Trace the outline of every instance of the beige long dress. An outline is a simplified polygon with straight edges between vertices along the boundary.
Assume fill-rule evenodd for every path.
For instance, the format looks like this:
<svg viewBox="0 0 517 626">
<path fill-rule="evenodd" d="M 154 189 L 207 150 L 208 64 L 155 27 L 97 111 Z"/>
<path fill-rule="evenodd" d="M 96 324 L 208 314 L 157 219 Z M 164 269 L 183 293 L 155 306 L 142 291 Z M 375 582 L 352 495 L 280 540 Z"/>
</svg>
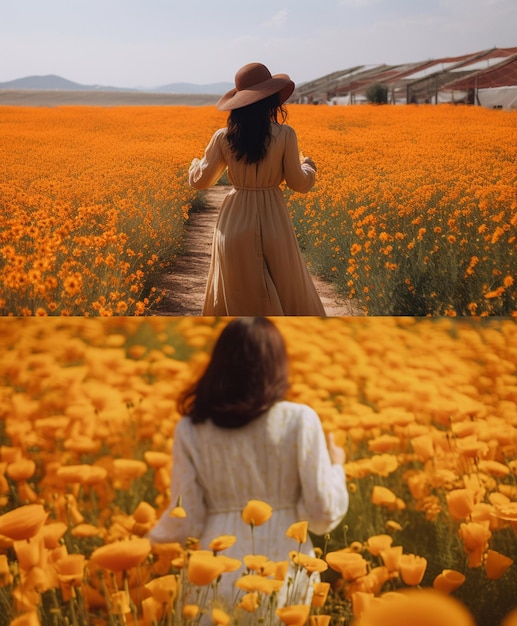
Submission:
<svg viewBox="0 0 517 626">
<path fill-rule="evenodd" d="M 214 233 L 212 254 L 202 315 L 325 315 L 324 309 L 303 259 L 280 185 L 285 181 L 289 188 L 304 193 L 310 190 L 315 180 L 315 170 L 307 163 L 301 162 L 296 134 L 292 127 L 285 124 L 272 124 L 272 138 L 265 158 L 258 163 L 250 164 L 235 159 L 226 140 L 226 128 L 219 129 L 212 137 L 202 159 L 194 159 L 189 171 L 189 183 L 197 189 L 204 189 L 213 186 L 227 168 L 233 187 L 223 202 Z"/>
</svg>

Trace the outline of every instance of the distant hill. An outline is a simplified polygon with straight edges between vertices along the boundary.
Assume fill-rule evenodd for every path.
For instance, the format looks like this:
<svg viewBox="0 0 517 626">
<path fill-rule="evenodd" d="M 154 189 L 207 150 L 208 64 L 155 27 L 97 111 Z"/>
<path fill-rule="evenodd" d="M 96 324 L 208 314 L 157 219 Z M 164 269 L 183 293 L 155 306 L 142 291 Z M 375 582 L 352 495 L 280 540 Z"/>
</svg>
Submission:
<svg viewBox="0 0 517 626">
<path fill-rule="evenodd" d="M 179 82 L 156 87 L 157 88 L 120 88 L 108 86 L 96 85 L 85 85 L 77 83 L 56 75 L 46 75 L 44 76 L 31 76 L 0 83 L 0 90 L 31 90 L 54 91 L 88 91 L 111 92 L 141 92 L 171 94 L 202 94 L 221 95 L 225 93 L 234 86 L 230 83 L 217 83 L 206 85 L 201 85 Z"/>
<path fill-rule="evenodd" d="M 15 89 L 38 90 L 80 91 L 135 91 L 132 89 L 118 88 L 114 87 L 97 85 L 83 85 L 69 80 L 56 75 L 46 75 L 44 76 L 31 76 L 0 83 L 0 89 Z"/>
</svg>

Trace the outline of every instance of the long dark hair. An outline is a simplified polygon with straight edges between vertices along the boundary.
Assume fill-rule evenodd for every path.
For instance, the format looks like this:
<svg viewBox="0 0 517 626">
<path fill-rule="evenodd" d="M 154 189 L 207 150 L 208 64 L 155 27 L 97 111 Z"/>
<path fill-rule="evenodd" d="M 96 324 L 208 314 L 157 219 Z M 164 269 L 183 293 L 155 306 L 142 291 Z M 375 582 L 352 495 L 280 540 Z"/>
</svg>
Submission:
<svg viewBox="0 0 517 626">
<path fill-rule="evenodd" d="M 261 161 L 265 156 L 271 136 L 271 122 L 278 123 L 280 118 L 283 123 L 287 120 L 287 111 L 280 101 L 279 94 L 276 93 L 250 105 L 232 110 L 229 115 L 227 124 L 228 128 L 227 137 L 231 150 L 237 160 L 245 159 L 247 163 L 255 163 Z"/>
<path fill-rule="evenodd" d="M 226 325 L 215 344 L 210 360 L 204 372 L 195 384 L 185 391 L 178 402 L 179 412 L 188 417 L 195 423 L 200 423 L 210 420 L 219 427 L 228 428 L 236 428 L 244 426 L 265 412 L 278 401 L 284 398 L 289 385 L 288 380 L 288 359 L 285 344 L 281 333 L 271 321 L 262 317 L 235 318 Z"/>
</svg>

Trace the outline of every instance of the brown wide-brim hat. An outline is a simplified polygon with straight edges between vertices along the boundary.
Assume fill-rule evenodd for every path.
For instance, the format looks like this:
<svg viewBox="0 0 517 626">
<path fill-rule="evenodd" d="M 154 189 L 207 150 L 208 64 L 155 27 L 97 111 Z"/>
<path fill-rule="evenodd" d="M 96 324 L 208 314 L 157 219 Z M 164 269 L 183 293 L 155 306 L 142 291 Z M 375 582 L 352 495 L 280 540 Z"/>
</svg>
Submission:
<svg viewBox="0 0 517 626">
<path fill-rule="evenodd" d="M 216 105 L 219 110 L 227 111 L 243 107 L 259 101 L 278 92 L 280 99 L 280 104 L 284 103 L 292 94 L 295 87 L 294 83 L 287 74 L 280 74 L 272 75 L 265 65 L 258 63 L 249 63 L 238 70 L 235 76 L 235 87 L 220 98 Z"/>
</svg>

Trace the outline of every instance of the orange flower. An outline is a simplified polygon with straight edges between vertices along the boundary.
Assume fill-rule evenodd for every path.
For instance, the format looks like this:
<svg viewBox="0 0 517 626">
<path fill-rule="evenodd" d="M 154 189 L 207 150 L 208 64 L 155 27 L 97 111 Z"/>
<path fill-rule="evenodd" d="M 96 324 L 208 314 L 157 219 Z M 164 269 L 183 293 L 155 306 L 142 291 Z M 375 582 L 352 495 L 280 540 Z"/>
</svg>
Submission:
<svg viewBox="0 0 517 626">
<path fill-rule="evenodd" d="M 150 541 L 146 538 L 132 538 L 134 539 L 120 541 L 102 546 L 94 551 L 90 557 L 92 561 L 101 567 L 115 572 L 128 570 L 141 564 L 151 551 L 151 546 Z"/>
<path fill-rule="evenodd" d="M 192 553 L 188 560 L 188 578 L 191 583 L 200 586 L 208 585 L 218 578 L 225 570 L 224 560 L 215 556 L 211 552 L 198 550 Z"/>
<path fill-rule="evenodd" d="M 328 594 L 330 587 L 330 583 L 323 581 L 314 583 L 314 590 L 311 603 L 311 606 L 319 608 L 323 607 L 327 599 Z"/>
<path fill-rule="evenodd" d="M 251 574 L 240 577 L 235 583 L 236 587 L 247 592 L 260 592 L 270 594 L 279 588 L 283 583 L 283 581 L 269 579 L 259 575 Z"/>
<path fill-rule="evenodd" d="M 309 619 L 310 626 L 328 626 L 330 623 L 331 616 L 327 615 L 312 615 Z"/>
<path fill-rule="evenodd" d="M 351 594 L 352 606 L 353 614 L 355 618 L 359 618 L 368 608 L 370 606 L 373 599 L 375 597 L 373 593 L 358 591 L 356 591 Z"/>
<path fill-rule="evenodd" d="M 366 543 L 366 547 L 370 553 L 374 556 L 378 556 L 384 550 L 388 549 L 391 545 L 394 539 L 389 535 L 382 534 L 370 537 Z"/>
<path fill-rule="evenodd" d="M 17 482 L 20 481 L 25 481 L 32 477 L 34 473 L 36 468 L 36 464 L 33 460 L 27 459 L 20 459 L 16 461 L 7 465 L 6 474 L 13 480 Z"/>
<path fill-rule="evenodd" d="M 456 520 L 467 519 L 474 509 L 474 496 L 471 490 L 467 489 L 456 489 L 449 491 L 446 495 L 446 499 L 449 511 L 452 517 Z"/>
<path fill-rule="evenodd" d="M 20 616 L 10 621 L 9 626 L 40 626 L 40 622 L 37 610 L 35 610 L 27 612 Z"/>
<path fill-rule="evenodd" d="M 249 500 L 242 512 L 242 518 L 246 524 L 253 526 L 257 526 L 261 525 L 270 519 L 273 511 L 272 507 L 268 504 L 259 500 Z"/>
<path fill-rule="evenodd" d="M 253 592 L 249 592 L 251 593 L 244 594 L 241 599 L 240 603 L 238 604 L 238 608 L 245 610 L 250 613 L 256 611 L 259 605 L 258 598 L 258 594 Z"/>
<path fill-rule="evenodd" d="M 324 557 L 331 568 L 341 573 L 342 576 L 345 581 L 350 581 L 366 575 L 368 562 L 359 554 L 350 552 L 345 549 L 330 552 Z"/>
<path fill-rule="evenodd" d="M 182 608 L 181 615 L 183 619 L 188 620 L 194 619 L 199 613 L 200 609 L 198 605 L 192 604 L 185 604 Z"/>
<path fill-rule="evenodd" d="M 81 554 L 71 554 L 62 557 L 55 562 L 55 566 L 59 581 L 74 586 L 78 586 L 82 583 L 84 575 L 85 556 Z"/>
<path fill-rule="evenodd" d="M 431 589 L 410 589 L 397 593 L 391 592 L 382 596 L 366 608 L 359 621 L 357 626 L 412 626 L 416 624 L 420 626 L 475 626 L 474 619 L 467 609 L 458 601 L 447 595 Z"/>
<path fill-rule="evenodd" d="M 485 568 L 488 578 L 492 580 L 500 578 L 513 563 L 512 559 L 494 550 L 488 550 L 486 555 L 485 564 Z"/>
<path fill-rule="evenodd" d="M 306 622 L 309 616 L 310 608 L 308 605 L 293 605 L 276 609 L 276 614 L 282 622 L 288 626 L 303 626 Z"/>
<path fill-rule="evenodd" d="M 446 593 L 450 593 L 454 591 L 458 588 L 465 582 L 466 578 L 463 574 L 455 570 L 449 569 L 445 569 L 433 580 L 433 587 L 438 590 Z"/>
<path fill-rule="evenodd" d="M 404 582 L 408 585 L 416 586 L 420 584 L 424 575 L 427 565 L 427 561 L 425 558 L 411 554 L 402 554 L 399 559 L 399 571 Z"/>
<path fill-rule="evenodd" d="M 105 467 L 86 465 L 78 465 L 64 466 L 59 468 L 56 473 L 57 477 L 68 483 L 92 484 L 101 483 L 106 479 L 107 471 Z"/>
<path fill-rule="evenodd" d="M 14 540 L 25 540 L 35 536 L 39 531 L 47 519 L 48 515 L 45 511 L 43 506 L 39 504 L 29 504 L 10 511 L 0 516 L 0 534 Z"/>
<path fill-rule="evenodd" d="M 221 535 L 210 542 L 208 548 L 214 552 L 219 552 L 229 548 L 234 545 L 236 541 L 236 537 L 233 535 Z"/>
<path fill-rule="evenodd" d="M 168 605 L 173 602 L 178 590 L 178 581 L 176 575 L 165 575 L 154 579 L 145 584 L 145 588 L 150 592 L 152 597 L 159 603 Z"/>
<path fill-rule="evenodd" d="M 286 532 L 286 536 L 292 538 L 300 544 L 304 544 L 307 538 L 308 526 L 308 521 L 301 521 L 291 524 L 291 525 Z"/>
<path fill-rule="evenodd" d="M 122 591 L 117 591 L 112 593 L 110 598 L 111 603 L 110 614 L 122 616 L 131 612 L 131 608 L 130 599 L 128 593 L 124 590 Z"/>
<path fill-rule="evenodd" d="M 226 626 L 230 624 L 231 618 L 227 613 L 222 610 L 218 608 L 213 608 L 211 614 L 213 623 L 217 626 Z"/>
<path fill-rule="evenodd" d="M 390 572 L 398 571 L 400 558 L 403 552 L 403 546 L 391 546 L 391 547 L 382 549 L 380 552 L 380 555 L 385 565 Z"/>
<path fill-rule="evenodd" d="M 328 570 L 328 564 L 322 559 L 303 554 L 299 552 L 294 551 L 290 553 L 291 560 L 296 564 L 302 566 L 309 574 L 315 572 L 322 572 Z"/>
<path fill-rule="evenodd" d="M 381 486 L 375 485 L 372 491 L 372 496 L 371 500 L 373 504 L 390 508 L 396 508 L 397 504 L 397 496 L 389 489 L 385 487 Z"/>
</svg>

